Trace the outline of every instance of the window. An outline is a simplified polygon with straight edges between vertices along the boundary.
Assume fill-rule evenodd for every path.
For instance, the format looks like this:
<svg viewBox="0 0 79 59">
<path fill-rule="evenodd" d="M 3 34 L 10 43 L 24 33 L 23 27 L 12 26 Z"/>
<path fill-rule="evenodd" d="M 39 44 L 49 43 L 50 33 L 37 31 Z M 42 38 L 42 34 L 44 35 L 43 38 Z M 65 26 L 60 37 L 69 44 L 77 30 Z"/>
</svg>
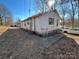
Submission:
<svg viewBox="0 0 79 59">
<path fill-rule="evenodd" d="M 31 23 L 27 22 L 28 25 Z"/>
<path fill-rule="evenodd" d="M 54 23 L 54 18 L 49 18 L 49 25 L 53 25 Z"/>
<path fill-rule="evenodd" d="M 57 20 L 57 27 L 58 25 L 58 18 Z"/>
<path fill-rule="evenodd" d="M 24 26 L 26 26 L 26 23 L 24 23 Z"/>
</svg>

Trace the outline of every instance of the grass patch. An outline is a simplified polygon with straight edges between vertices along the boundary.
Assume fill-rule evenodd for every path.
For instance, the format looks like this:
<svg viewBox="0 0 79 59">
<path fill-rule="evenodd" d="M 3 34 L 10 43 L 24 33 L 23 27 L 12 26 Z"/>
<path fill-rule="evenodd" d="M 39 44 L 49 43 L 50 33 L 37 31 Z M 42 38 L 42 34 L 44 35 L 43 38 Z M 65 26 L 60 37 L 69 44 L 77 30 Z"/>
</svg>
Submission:
<svg viewBox="0 0 79 59">
<path fill-rule="evenodd" d="M 0 26 L 0 34 L 1 34 L 7 31 L 8 29 L 8 27 L 4 26 Z"/>
</svg>

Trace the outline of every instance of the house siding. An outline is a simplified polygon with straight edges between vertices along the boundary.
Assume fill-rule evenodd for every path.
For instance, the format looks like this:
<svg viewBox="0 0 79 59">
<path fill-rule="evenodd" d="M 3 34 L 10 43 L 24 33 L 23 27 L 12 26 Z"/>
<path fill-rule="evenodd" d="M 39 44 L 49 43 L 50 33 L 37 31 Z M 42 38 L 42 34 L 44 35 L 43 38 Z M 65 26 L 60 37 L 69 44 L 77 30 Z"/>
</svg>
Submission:
<svg viewBox="0 0 79 59">
<path fill-rule="evenodd" d="M 42 14 L 42 15 L 35 17 L 32 18 L 28 20 L 21 23 L 21 27 L 25 29 L 26 29 L 37 32 L 37 33 L 41 34 L 55 30 L 61 27 L 59 27 L 60 25 L 59 20 L 61 19 L 54 13 L 56 12 L 52 12 L 50 13 Z M 54 24 L 50 25 L 49 24 L 49 18 L 54 18 Z M 24 23 L 26 23 L 26 26 L 24 26 Z M 57 27 L 57 23 L 58 21 L 58 25 Z M 28 23 L 29 21 L 29 25 Z"/>
</svg>

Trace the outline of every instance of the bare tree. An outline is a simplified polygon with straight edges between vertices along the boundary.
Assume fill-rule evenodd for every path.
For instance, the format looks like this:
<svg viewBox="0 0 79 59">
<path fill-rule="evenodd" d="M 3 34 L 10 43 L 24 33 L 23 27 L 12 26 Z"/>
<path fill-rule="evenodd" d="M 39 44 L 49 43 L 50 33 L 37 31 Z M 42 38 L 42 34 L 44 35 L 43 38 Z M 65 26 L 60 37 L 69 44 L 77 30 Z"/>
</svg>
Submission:
<svg viewBox="0 0 79 59">
<path fill-rule="evenodd" d="M 72 11 L 71 9 L 72 13 L 72 18 L 71 16 L 72 24 L 72 28 L 74 28 L 74 8 L 73 1 L 72 0 L 70 1 L 71 3 Z"/>
<path fill-rule="evenodd" d="M 16 23 L 15 21 L 16 25 L 16 26 L 20 27 L 21 23 L 21 19 L 19 18 L 18 17 Z"/>
<path fill-rule="evenodd" d="M 0 14 L 0 25 L 3 25 L 2 18 L 3 18 Z"/>
<path fill-rule="evenodd" d="M 61 3 L 60 3 L 62 10 L 63 15 L 62 18 L 63 22 L 62 25 L 64 29 L 65 20 L 64 22 L 64 19 L 65 14 L 64 5 L 65 1 L 63 0 L 61 0 Z"/>
<path fill-rule="evenodd" d="M 37 11 L 39 10 L 41 12 L 45 12 L 48 6 L 47 5 L 47 0 L 35 0 Z"/>
<path fill-rule="evenodd" d="M 76 15 L 78 11 L 77 10 L 78 5 L 77 7 L 78 3 L 78 1 L 76 0 L 70 0 L 71 7 L 71 11 L 70 9 L 68 13 L 70 14 L 71 18 L 71 24 L 73 29 L 75 26 L 75 21 L 74 23 L 75 19 L 75 13 Z"/>
<path fill-rule="evenodd" d="M 49 10 L 54 10 L 56 6 L 56 4 L 58 0 L 35 0 L 37 10 L 39 10 L 41 12 L 45 12 Z M 49 1 L 52 1 L 52 3 L 55 3 L 51 5 L 53 6 L 49 7 L 49 3 L 48 5 Z"/>
<path fill-rule="evenodd" d="M 79 0 L 78 1 L 78 28 L 79 26 Z"/>
<path fill-rule="evenodd" d="M 66 10 L 67 6 L 66 8 L 66 3 L 70 2 L 68 1 L 70 0 L 58 0 L 60 1 L 56 1 L 56 5 L 61 7 L 59 7 L 61 10 L 61 14 L 62 18 L 61 16 L 62 22 L 62 28 L 64 28 L 65 24 L 65 20 Z M 56 6 L 55 5 L 55 7 L 56 7 Z"/>
<path fill-rule="evenodd" d="M 71 20 L 72 28 L 74 28 L 74 23 L 75 17 L 73 16 L 77 13 L 75 13 L 77 8 L 77 4 L 76 6 L 77 0 L 61 0 L 61 1 L 60 5 L 62 6 L 60 6 L 62 10 L 63 15 L 62 20 L 63 18 L 63 28 L 65 23 L 64 20 L 65 13 L 66 15 L 67 13 L 71 16 Z M 67 3 L 70 3 L 71 5 L 72 6 L 68 6 Z M 63 8 L 63 6 L 64 6 L 64 7 Z M 69 8 L 70 7 L 72 8 Z"/>
<path fill-rule="evenodd" d="M 79 0 L 55 0 L 54 7 L 53 5 L 52 8 L 53 10 L 53 6 L 55 10 L 57 6 L 61 6 L 58 8 L 61 8 L 62 12 L 61 10 L 62 16 L 63 23 L 62 24 L 64 29 L 65 20 L 64 22 L 65 16 L 67 13 L 69 14 L 71 19 L 72 27 L 74 27 L 74 23 L 75 17 L 73 16 L 77 13 L 75 13 L 77 8 L 76 3 L 79 7 Z M 35 0 L 38 2 L 36 2 L 38 10 L 41 10 L 42 12 L 46 11 L 46 8 L 49 10 L 48 4 L 47 4 L 49 0 Z M 66 5 L 69 4 L 68 3 L 72 5 L 70 6 Z M 78 2 L 78 3 L 77 4 L 77 2 Z M 70 7 L 72 8 L 69 8 Z M 79 8 L 78 9 L 79 11 Z M 79 14 L 78 15 L 79 17 Z M 79 22 L 79 21 L 78 20 L 78 22 Z"/>
<path fill-rule="evenodd" d="M 11 22 L 12 24 L 12 16 L 9 10 L 2 4 L 0 4 L 0 15 L 3 16 L 2 20 L 3 24 L 8 25 L 10 24 L 7 24 Z"/>
<path fill-rule="evenodd" d="M 5 19 L 7 19 L 6 24 L 6 25 L 11 26 L 13 24 L 12 17 L 11 15 L 9 18 L 9 16 Z"/>
</svg>

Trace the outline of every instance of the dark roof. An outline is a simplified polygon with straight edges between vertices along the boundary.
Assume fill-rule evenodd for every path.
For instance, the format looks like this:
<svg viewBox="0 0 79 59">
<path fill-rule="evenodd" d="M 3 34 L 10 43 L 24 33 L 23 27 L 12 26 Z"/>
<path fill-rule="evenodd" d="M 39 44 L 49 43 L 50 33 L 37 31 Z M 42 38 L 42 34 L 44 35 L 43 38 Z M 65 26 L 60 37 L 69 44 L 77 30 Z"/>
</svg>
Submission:
<svg viewBox="0 0 79 59">
<path fill-rule="evenodd" d="M 39 16 L 43 14 L 44 13 L 41 13 L 37 14 L 27 18 L 28 19 L 23 20 L 22 22 L 29 20 L 33 18 L 39 17 Z"/>
<path fill-rule="evenodd" d="M 48 11 L 44 13 L 40 13 L 27 18 L 28 19 L 23 20 L 22 22 L 29 20 L 33 18 L 39 17 L 40 16 L 49 12 L 55 12 L 56 13 L 58 17 L 60 17 L 58 13 L 57 10 L 52 10 L 54 11 Z M 61 19 L 62 18 L 60 18 L 60 19 Z"/>
</svg>

